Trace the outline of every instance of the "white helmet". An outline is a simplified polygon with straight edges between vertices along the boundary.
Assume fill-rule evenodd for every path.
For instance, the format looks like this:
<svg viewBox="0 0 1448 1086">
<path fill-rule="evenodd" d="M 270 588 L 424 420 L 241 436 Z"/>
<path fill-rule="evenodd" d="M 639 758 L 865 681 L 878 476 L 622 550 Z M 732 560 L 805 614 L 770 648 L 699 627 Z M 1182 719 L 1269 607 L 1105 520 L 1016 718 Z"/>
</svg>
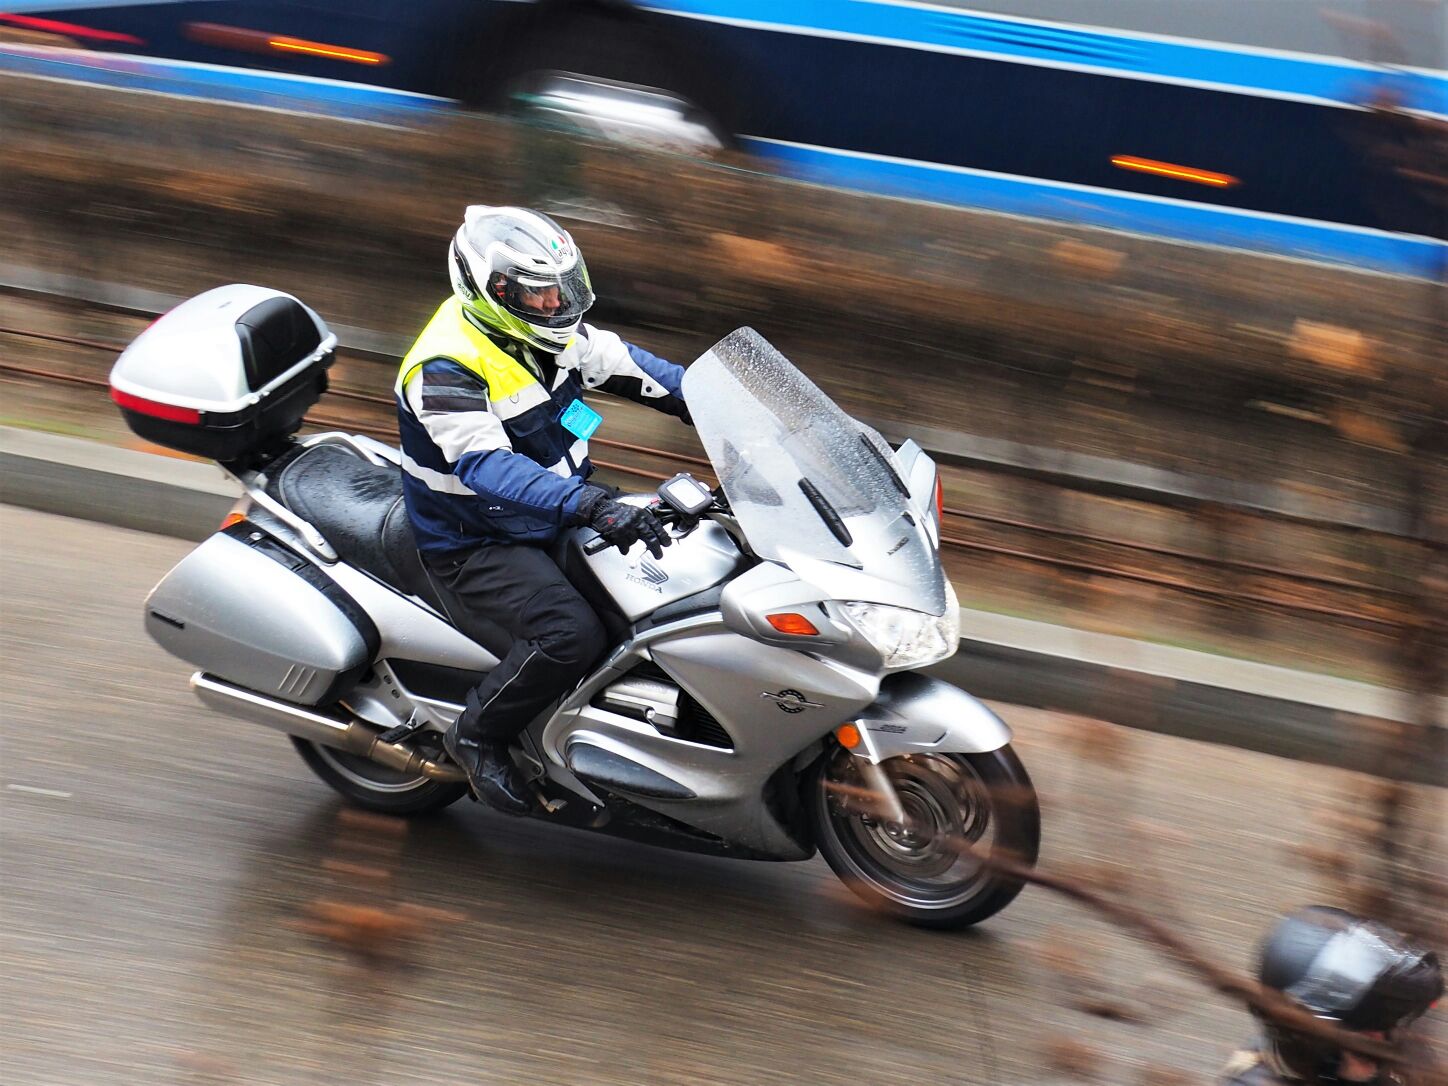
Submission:
<svg viewBox="0 0 1448 1086">
<path fill-rule="evenodd" d="M 452 241 L 449 264 L 452 287 L 466 309 L 487 326 L 528 346 L 556 354 L 565 348 L 594 299 L 586 266 L 570 235 L 548 216 L 528 209 L 474 205 L 467 208 L 464 222 Z"/>
</svg>

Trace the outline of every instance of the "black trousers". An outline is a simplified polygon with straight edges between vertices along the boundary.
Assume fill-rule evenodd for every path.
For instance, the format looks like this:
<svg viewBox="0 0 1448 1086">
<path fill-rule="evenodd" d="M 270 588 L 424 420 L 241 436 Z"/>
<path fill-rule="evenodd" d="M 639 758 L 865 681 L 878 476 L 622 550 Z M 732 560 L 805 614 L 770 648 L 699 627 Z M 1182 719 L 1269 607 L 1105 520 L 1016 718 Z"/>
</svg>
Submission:
<svg viewBox="0 0 1448 1086">
<path fill-rule="evenodd" d="M 511 740 L 543 709 L 578 682 L 608 647 L 602 622 L 545 550 L 534 546 L 497 543 L 448 556 L 422 556 L 456 626 L 495 653 L 503 650 L 500 663 L 468 697 L 459 725 L 461 732 L 494 741 Z M 500 645 L 500 630 L 511 638 L 511 646 Z"/>
</svg>

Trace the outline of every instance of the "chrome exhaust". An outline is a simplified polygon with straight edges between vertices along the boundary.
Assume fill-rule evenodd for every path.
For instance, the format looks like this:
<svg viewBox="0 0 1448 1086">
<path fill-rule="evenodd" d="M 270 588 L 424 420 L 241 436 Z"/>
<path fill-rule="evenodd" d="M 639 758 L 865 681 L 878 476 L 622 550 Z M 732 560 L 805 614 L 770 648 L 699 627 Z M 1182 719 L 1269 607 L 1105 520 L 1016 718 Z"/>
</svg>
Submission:
<svg viewBox="0 0 1448 1086">
<path fill-rule="evenodd" d="M 349 720 L 282 702 L 198 672 L 190 678 L 191 688 L 202 703 L 221 712 L 326 746 L 332 747 L 373 761 L 402 773 L 422 775 L 437 781 L 462 782 L 466 779 L 461 770 L 450 764 L 443 765 L 430 760 L 407 744 L 387 744 L 379 741 L 380 729 L 358 719 Z"/>
</svg>

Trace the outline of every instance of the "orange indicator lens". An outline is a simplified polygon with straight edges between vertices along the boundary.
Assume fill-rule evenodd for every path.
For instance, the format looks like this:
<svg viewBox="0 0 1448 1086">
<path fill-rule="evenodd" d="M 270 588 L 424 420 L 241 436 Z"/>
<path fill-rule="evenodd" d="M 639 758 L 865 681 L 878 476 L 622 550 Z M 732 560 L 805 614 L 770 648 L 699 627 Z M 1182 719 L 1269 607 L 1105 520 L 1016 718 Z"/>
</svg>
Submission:
<svg viewBox="0 0 1448 1086">
<path fill-rule="evenodd" d="M 848 750 L 853 750 L 861 744 L 862 737 L 857 727 L 851 723 L 847 723 L 836 729 L 834 734 L 841 746 Z"/>
<path fill-rule="evenodd" d="M 818 634 L 818 630 L 805 616 L 795 613 L 781 613 L 766 616 L 768 622 L 776 630 L 784 634 L 800 636 L 813 636 Z"/>
<path fill-rule="evenodd" d="M 1240 184 L 1239 179 L 1231 175 L 1134 156 L 1118 155 L 1111 158 L 1112 164 L 1118 168 L 1223 188 Z"/>
</svg>

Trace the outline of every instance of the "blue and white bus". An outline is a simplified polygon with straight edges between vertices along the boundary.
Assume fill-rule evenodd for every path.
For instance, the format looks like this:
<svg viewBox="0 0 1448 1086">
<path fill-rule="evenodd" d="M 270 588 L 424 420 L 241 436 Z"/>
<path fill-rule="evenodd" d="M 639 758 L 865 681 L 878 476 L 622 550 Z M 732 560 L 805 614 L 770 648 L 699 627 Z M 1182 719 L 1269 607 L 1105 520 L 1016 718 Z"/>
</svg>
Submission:
<svg viewBox="0 0 1448 1086">
<path fill-rule="evenodd" d="M 306 93 L 325 96 L 386 95 L 413 108 L 502 105 L 544 74 L 659 93 L 726 139 L 803 178 L 895 195 L 1423 277 L 1442 275 L 1445 231 L 1443 198 L 1402 166 L 1419 152 L 1409 129 L 1389 129 L 1367 104 L 1393 101 L 1429 129 L 1448 122 L 1448 1 L 1436 0 L 889 0 L 283 0 L 52 0 L 8 5 L 0 24 L 25 43 L 47 34 L 116 57 L 151 57 L 159 64 L 181 64 L 214 94 L 265 99 L 282 72 Z M 11 65 L 57 63 L 22 45 L 7 47 Z"/>
</svg>

